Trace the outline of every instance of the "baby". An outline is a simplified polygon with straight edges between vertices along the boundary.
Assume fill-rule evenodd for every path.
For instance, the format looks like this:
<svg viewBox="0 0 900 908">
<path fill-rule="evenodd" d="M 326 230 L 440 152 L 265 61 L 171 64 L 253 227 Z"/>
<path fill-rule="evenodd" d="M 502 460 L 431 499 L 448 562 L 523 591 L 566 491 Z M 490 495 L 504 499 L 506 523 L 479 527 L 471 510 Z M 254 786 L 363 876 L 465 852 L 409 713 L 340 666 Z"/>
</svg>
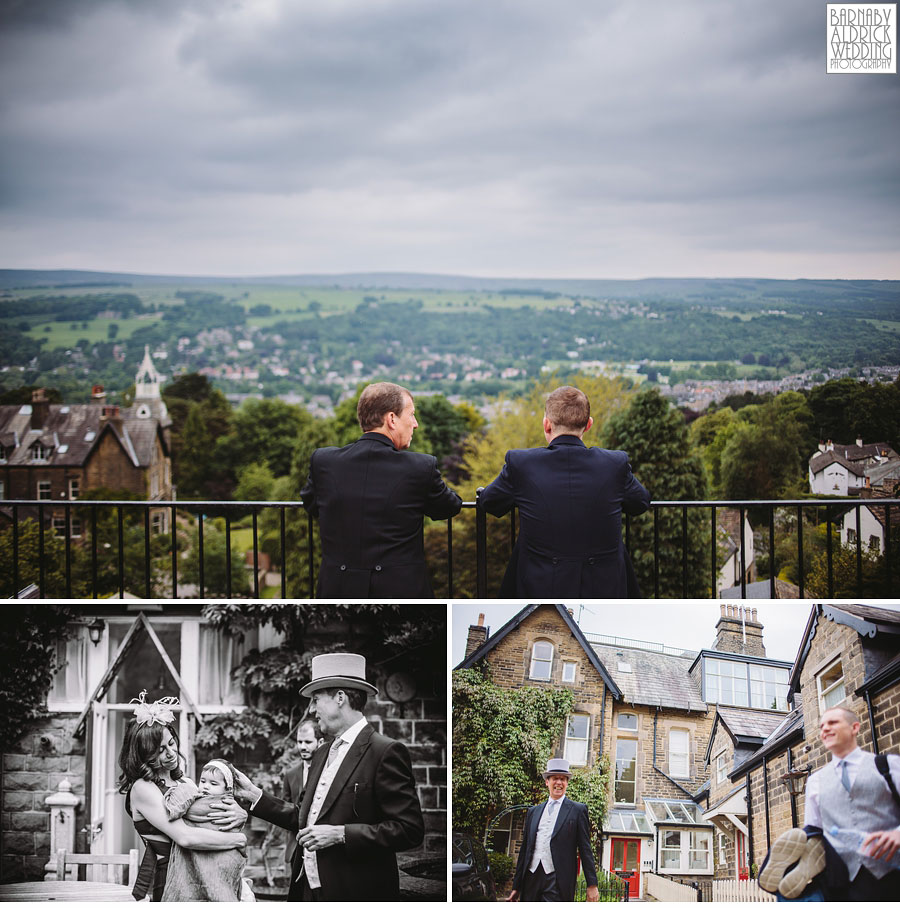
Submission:
<svg viewBox="0 0 900 908">
<path fill-rule="evenodd" d="M 239 901 L 242 895 L 241 877 L 246 861 L 246 852 L 239 848 L 222 851 L 187 850 L 174 847 L 163 900 L 181 901 L 180 893 L 197 891 L 198 885 L 205 894 L 201 900 L 218 901 Z M 198 785 L 186 778 L 163 794 L 169 819 L 182 819 L 190 825 L 219 829 L 208 817 L 212 808 L 224 806 L 226 799 L 233 799 L 234 774 L 230 764 L 223 760 L 211 760 L 203 768 Z"/>
</svg>

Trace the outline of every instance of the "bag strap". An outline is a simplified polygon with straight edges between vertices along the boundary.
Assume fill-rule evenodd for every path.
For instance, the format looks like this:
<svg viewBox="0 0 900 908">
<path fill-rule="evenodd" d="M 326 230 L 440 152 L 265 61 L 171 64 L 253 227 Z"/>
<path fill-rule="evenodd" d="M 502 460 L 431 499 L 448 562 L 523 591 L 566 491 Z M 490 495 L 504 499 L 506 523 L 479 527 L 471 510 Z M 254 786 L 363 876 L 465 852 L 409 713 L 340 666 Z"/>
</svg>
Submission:
<svg viewBox="0 0 900 908">
<path fill-rule="evenodd" d="M 900 797 L 889 769 L 887 754 L 878 754 L 875 758 L 875 764 L 881 775 L 885 778 L 894 800 L 895 804 L 900 808 Z"/>
</svg>

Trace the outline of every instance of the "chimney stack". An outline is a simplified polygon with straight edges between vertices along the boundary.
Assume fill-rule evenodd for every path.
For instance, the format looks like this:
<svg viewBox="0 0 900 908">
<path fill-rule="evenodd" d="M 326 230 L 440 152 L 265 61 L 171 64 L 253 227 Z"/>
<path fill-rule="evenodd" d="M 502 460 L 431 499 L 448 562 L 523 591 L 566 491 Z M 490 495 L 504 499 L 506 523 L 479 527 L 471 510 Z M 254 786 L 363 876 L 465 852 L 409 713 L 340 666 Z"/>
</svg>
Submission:
<svg viewBox="0 0 900 908">
<path fill-rule="evenodd" d="M 719 606 L 721 616 L 716 626 L 717 635 L 714 647 L 716 651 L 761 657 L 766 655 L 763 639 L 763 626 L 758 620 L 756 609 L 737 605 L 723 604 Z"/>
<path fill-rule="evenodd" d="M 92 385 L 91 394 L 91 403 L 104 403 L 106 399 L 105 391 L 103 386 L 98 384 Z"/>
<path fill-rule="evenodd" d="M 49 414 L 49 402 L 44 388 L 38 388 L 32 391 L 32 410 L 30 423 L 31 429 L 38 430 L 43 429 L 46 424 Z"/>
<path fill-rule="evenodd" d="M 478 624 L 469 626 L 468 634 L 465 653 L 465 659 L 470 656 L 486 641 L 489 631 L 484 625 L 485 614 L 481 612 L 478 619 Z"/>
</svg>

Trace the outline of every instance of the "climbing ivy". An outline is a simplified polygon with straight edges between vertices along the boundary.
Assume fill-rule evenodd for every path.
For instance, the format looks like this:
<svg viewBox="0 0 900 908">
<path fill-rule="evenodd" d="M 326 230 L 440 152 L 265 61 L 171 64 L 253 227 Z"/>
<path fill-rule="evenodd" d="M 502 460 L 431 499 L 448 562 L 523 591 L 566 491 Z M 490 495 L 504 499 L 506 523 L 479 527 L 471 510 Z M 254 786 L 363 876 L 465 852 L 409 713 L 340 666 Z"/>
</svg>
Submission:
<svg viewBox="0 0 900 908">
<path fill-rule="evenodd" d="M 4 665 L 0 686 L 0 750 L 5 751 L 25 734 L 29 722 L 45 713 L 46 699 L 57 665 L 57 642 L 68 637 L 67 625 L 75 616 L 74 610 L 66 605 L 24 604 L 9 604 L 4 610 L 3 632 L 0 636 L 0 664 Z"/>
<path fill-rule="evenodd" d="M 453 719 L 453 812 L 454 828 L 469 831 L 478 836 L 483 834 L 490 820 L 505 807 L 520 804 L 534 804 L 547 795 L 541 775 L 562 734 L 566 720 L 574 704 L 573 691 L 533 686 L 510 689 L 501 688 L 492 682 L 486 666 L 484 672 L 476 668 L 454 671 L 452 685 Z"/>
</svg>

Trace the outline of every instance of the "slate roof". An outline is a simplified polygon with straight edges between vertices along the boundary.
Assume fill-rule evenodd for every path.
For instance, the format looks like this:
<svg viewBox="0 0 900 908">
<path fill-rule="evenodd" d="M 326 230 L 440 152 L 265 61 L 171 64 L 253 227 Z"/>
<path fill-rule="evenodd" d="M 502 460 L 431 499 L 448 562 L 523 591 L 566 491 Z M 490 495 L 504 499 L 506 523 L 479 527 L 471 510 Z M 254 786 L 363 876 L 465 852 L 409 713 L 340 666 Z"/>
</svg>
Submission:
<svg viewBox="0 0 900 908">
<path fill-rule="evenodd" d="M 830 451 L 826 452 L 816 452 L 810 457 L 809 464 L 813 474 L 819 473 L 832 464 L 837 463 L 842 466 L 849 472 L 859 477 L 863 477 L 865 473 L 863 466 L 852 462 L 835 451 Z"/>
<path fill-rule="evenodd" d="M 671 655 L 617 645 L 595 643 L 591 646 L 621 691 L 623 701 L 630 704 L 656 706 L 706 713 L 707 705 L 701 698 L 699 683 L 690 676 L 689 670 L 697 654 L 693 651 L 685 651 L 683 655 Z M 619 662 L 627 663 L 631 668 L 630 672 L 619 669 Z"/>
<path fill-rule="evenodd" d="M 752 737 L 764 740 L 781 724 L 785 717 L 785 713 L 768 710 L 760 710 L 730 707 L 718 705 L 718 713 L 721 720 L 733 734 L 743 737 Z"/>
<path fill-rule="evenodd" d="M 729 773 L 729 777 L 732 781 L 745 774 L 756 765 L 762 762 L 763 758 L 779 752 L 794 738 L 802 739 L 804 733 L 802 704 L 798 703 L 786 716 L 782 716 L 781 720 L 777 726 L 766 739 L 762 746 L 739 764 Z"/>
<path fill-rule="evenodd" d="M 112 432 L 135 467 L 146 467 L 150 465 L 154 441 L 159 433 L 160 421 L 154 417 L 138 418 L 134 407 L 121 410 L 121 422 L 103 419 L 103 405 L 95 404 L 49 404 L 43 425 L 38 429 L 31 429 L 32 405 L 0 405 L 0 444 L 4 445 L 8 466 L 32 466 L 32 447 L 36 441 L 54 450 L 44 463 L 50 466 L 83 466 L 98 443 L 103 432 Z"/>
</svg>

